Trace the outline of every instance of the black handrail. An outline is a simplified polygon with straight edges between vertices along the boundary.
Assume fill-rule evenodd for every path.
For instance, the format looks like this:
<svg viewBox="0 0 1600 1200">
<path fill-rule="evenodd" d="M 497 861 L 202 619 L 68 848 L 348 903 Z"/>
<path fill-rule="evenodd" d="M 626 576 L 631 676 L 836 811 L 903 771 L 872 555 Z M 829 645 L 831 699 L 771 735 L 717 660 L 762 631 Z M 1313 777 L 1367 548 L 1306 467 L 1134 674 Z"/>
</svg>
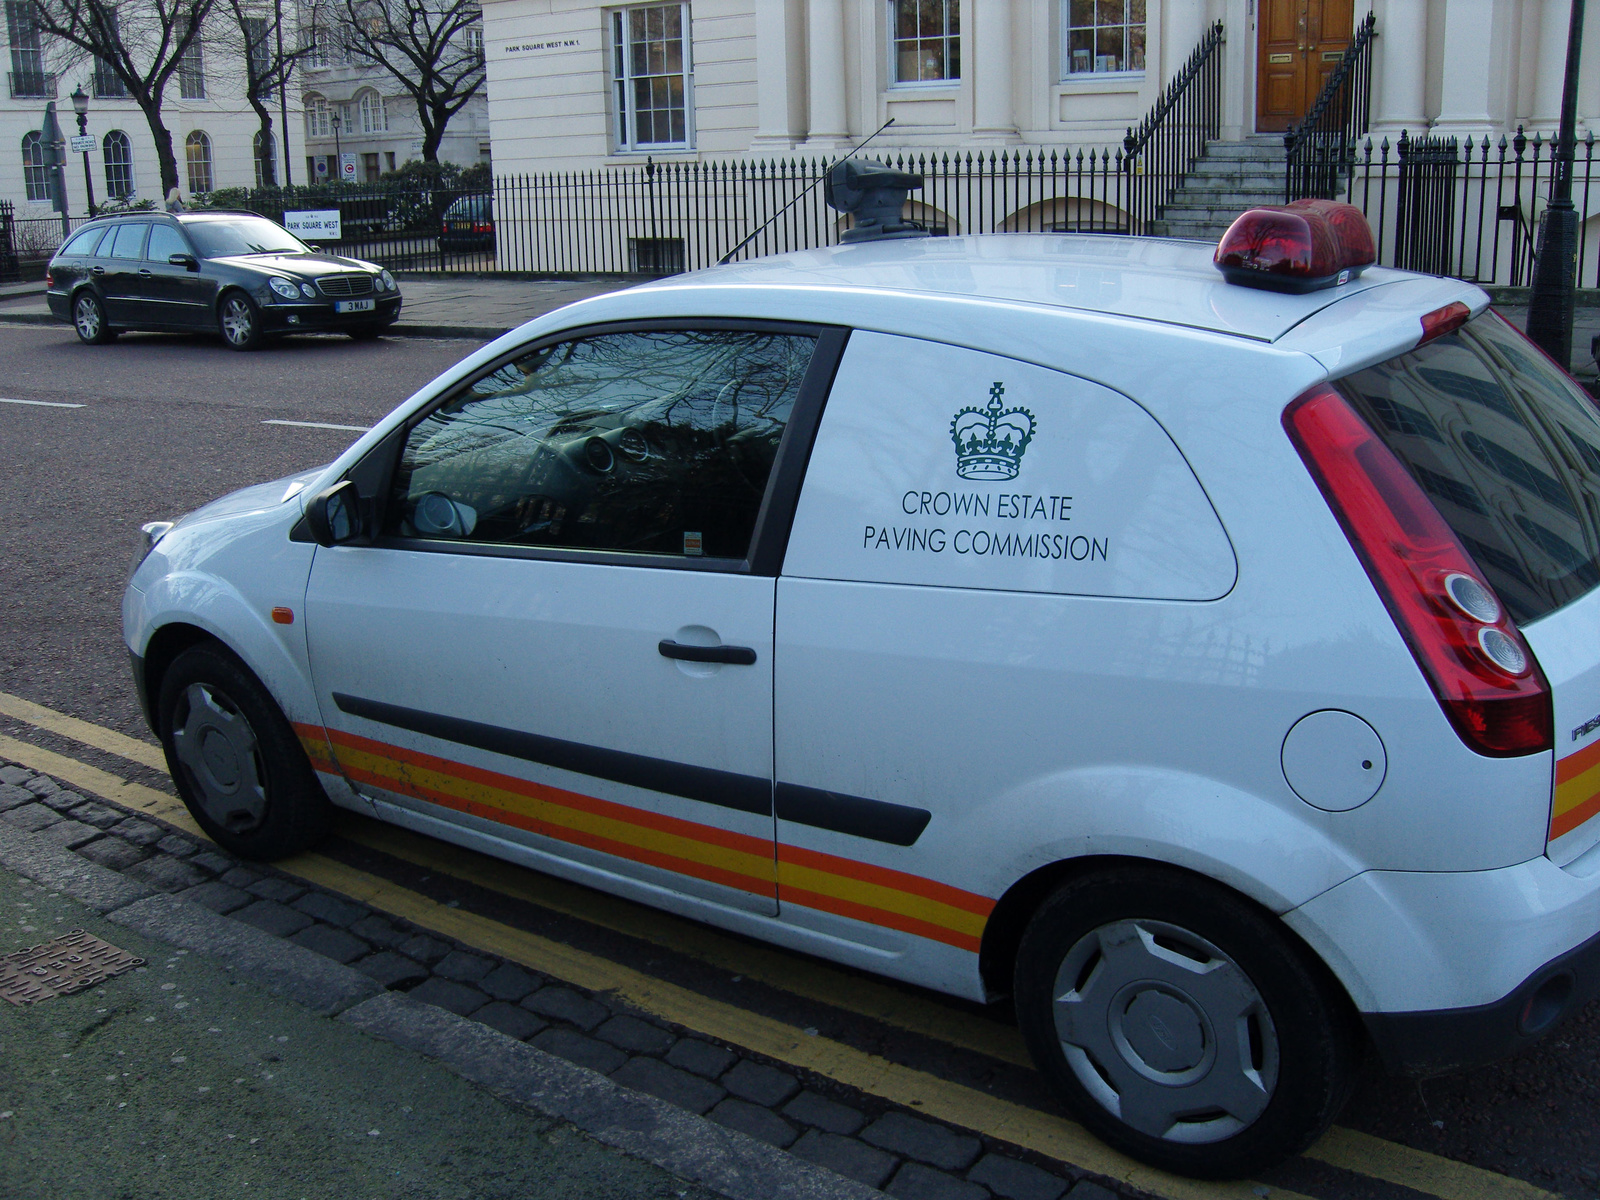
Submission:
<svg viewBox="0 0 1600 1200">
<path fill-rule="evenodd" d="M 1220 135 L 1222 108 L 1222 69 L 1220 48 L 1225 42 L 1223 23 L 1219 20 L 1208 29 L 1181 69 L 1166 86 L 1154 106 L 1137 127 L 1129 127 L 1123 143 L 1122 167 L 1129 177 L 1129 210 L 1134 232 L 1145 232 L 1150 221 L 1159 218 L 1170 194 L 1183 183 L 1197 159 L 1204 155 L 1207 143 Z"/>
<path fill-rule="evenodd" d="M 1285 202 L 1307 197 L 1332 198 L 1353 169 L 1358 139 L 1367 133 L 1370 125 L 1372 70 L 1372 41 L 1375 36 L 1375 14 L 1368 12 L 1304 121 L 1285 134 L 1286 161 Z"/>
</svg>

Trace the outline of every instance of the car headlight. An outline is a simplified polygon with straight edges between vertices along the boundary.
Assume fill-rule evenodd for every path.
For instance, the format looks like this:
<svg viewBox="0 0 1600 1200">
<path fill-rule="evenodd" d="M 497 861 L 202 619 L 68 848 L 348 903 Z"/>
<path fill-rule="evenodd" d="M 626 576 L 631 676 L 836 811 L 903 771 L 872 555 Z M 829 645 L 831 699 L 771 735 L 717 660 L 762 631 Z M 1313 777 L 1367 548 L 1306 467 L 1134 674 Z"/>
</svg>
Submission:
<svg viewBox="0 0 1600 1200">
<path fill-rule="evenodd" d="M 397 290 L 397 283 L 390 272 L 386 269 L 381 272 L 380 279 L 384 289 L 392 291 Z"/>
<path fill-rule="evenodd" d="M 317 294 L 316 290 L 310 283 L 301 283 L 300 288 L 302 295 L 309 299 L 317 299 Z"/>
<path fill-rule="evenodd" d="M 275 277 L 269 280 L 269 285 L 272 291 L 283 297 L 293 300 L 299 298 L 300 294 L 298 286 L 289 280 Z"/>
</svg>

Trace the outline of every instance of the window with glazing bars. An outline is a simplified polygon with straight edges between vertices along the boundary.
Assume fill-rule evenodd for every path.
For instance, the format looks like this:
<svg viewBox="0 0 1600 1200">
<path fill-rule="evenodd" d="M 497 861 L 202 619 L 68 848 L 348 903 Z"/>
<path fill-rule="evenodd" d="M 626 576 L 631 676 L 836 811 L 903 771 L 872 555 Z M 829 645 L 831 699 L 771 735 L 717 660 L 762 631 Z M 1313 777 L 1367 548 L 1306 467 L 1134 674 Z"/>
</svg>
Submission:
<svg viewBox="0 0 1600 1200">
<path fill-rule="evenodd" d="M 893 63 L 893 78 L 896 83 L 918 83 L 960 80 L 961 76 L 960 55 L 960 0 L 890 0 L 889 8 Z"/>
<path fill-rule="evenodd" d="M 1063 75 L 1145 70 L 1146 0 L 1063 0 Z"/>
<path fill-rule="evenodd" d="M 243 23 L 250 68 L 259 85 L 259 96 L 266 98 L 274 95 L 273 82 L 267 75 L 274 69 L 270 42 L 271 24 L 266 18 L 246 17 Z"/>
<path fill-rule="evenodd" d="M 47 162 L 45 149 L 41 134 L 37 131 L 31 131 L 23 137 L 21 145 L 26 197 L 30 201 L 48 201 L 52 199 L 50 172 Z"/>
<path fill-rule="evenodd" d="M 204 73 L 204 56 L 200 33 L 196 34 L 179 60 L 180 96 L 186 99 L 206 99 Z"/>
<path fill-rule="evenodd" d="M 133 163 L 130 138 L 121 130 L 112 130 L 106 134 L 102 142 L 102 148 L 106 187 L 109 197 L 118 200 L 125 200 L 134 193 Z"/>
<path fill-rule="evenodd" d="M 692 77 L 687 4 L 675 3 L 636 6 L 612 11 L 614 95 L 617 147 L 624 150 L 689 146 L 691 140 L 689 102 Z"/>
<path fill-rule="evenodd" d="M 28 0 L 6 0 L 5 6 L 8 38 L 11 50 L 11 68 L 10 93 L 11 97 L 37 97 L 46 95 L 47 88 L 40 34 L 32 7 Z"/>
</svg>

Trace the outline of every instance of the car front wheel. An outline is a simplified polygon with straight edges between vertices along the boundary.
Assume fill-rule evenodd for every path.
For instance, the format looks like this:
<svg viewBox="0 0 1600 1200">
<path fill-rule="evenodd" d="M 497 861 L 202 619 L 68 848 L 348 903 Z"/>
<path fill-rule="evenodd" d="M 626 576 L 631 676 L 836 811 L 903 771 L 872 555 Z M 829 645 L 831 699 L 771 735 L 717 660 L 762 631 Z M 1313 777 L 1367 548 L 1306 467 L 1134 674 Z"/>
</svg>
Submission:
<svg viewBox="0 0 1600 1200">
<path fill-rule="evenodd" d="M 1015 993 L 1018 1021 L 1037 1065 L 1074 1116 L 1110 1145 L 1159 1168 L 1199 1178 L 1240 1178 L 1307 1148 L 1335 1119 L 1353 1084 L 1359 1042 L 1353 1015 L 1325 971 L 1270 915 L 1213 883 L 1175 871 L 1127 865 L 1070 880 L 1041 906 L 1025 932 L 1017 958 Z"/>
<path fill-rule="evenodd" d="M 258 309 L 251 299 L 241 292 L 235 291 L 227 294 L 222 301 L 219 314 L 219 326 L 223 337 L 231 348 L 242 351 L 254 350 L 260 346 L 263 340 Z"/>
<path fill-rule="evenodd" d="M 219 645 L 204 642 L 181 652 L 163 675 L 158 702 L 159 727 L 168 766 L 181 798 L 202 829 L 221 847 L 243 858 L 269 861 L 297 853 L 318 841 L 327 830 L 332 808 L 295 734 L 269 693 L 243 663 Z"/>
<path fill-rule="evenodd" d="M 107 323 L 103 306 L 95 293 L 85 290 L 78 293 L 73 302 L 73 322 L 77 335 L 83 343 L 93 345 L 104 344 L 115 338 L 115 333 Z"/>
</svg>

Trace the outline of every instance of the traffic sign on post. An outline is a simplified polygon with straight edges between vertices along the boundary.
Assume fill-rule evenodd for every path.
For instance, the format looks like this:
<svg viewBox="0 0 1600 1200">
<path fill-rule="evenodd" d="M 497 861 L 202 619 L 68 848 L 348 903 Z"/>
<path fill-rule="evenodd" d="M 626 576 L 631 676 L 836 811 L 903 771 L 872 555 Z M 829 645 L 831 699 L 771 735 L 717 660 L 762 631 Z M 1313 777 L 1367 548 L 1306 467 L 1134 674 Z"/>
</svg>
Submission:
<svg viewBox="0 0 1600 1200">
<path fill-rule="evenodd" d="M 98 146 L 97 138 L 93 135 L 81 134 L 70 137 L 70 148 L 72 152 L 81 153 L 94 152 Z"/>
</svg>

